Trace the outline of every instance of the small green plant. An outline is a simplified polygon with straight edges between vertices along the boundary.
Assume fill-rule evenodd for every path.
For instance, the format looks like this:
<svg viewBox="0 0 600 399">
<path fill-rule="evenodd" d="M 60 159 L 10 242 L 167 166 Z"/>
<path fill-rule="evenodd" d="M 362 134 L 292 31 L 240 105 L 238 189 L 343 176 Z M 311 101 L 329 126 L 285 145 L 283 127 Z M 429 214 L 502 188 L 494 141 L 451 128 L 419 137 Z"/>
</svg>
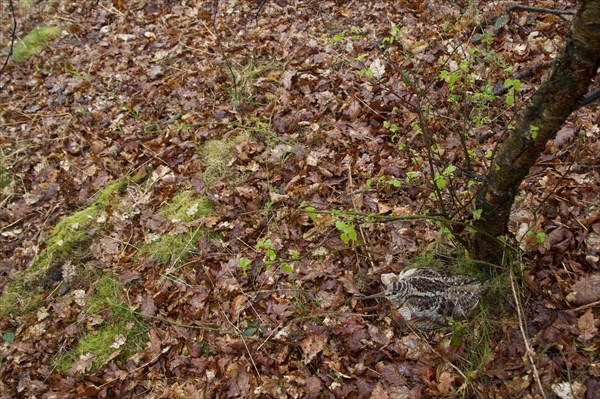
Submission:
<svg viewBox="0 0 600 399">
<path fill-rule="evenodd" d="M 332 44 L 336 44 L 342 42 L 346 36 L 349 30 L 345 29 L 340 32 L 333 35 L 330 39 L 330 43 Z"/>
<path fill-rule="evenodd" d="M 401 30 L 398 26 L 394 25 L 389 31 L 389 35 L 385 37 L 382 39 L 382 43 L 379 48 L 385 49 L 388 45 L 389 46 L 393 45 L 396 40 L 397 35 L 402 32 L 401 31 Z"/>
<path fill-rule="evenodd" d="M 537 244 L 544 244 L 546 241 L 546 233 L 542 231 L 535 233 L 532 231 L 528 231 L 527 234 L 528 237 L 532 237 L 535 236 L 535 240 Z"/>
<path fill-rule="evenodd" d="M 243 276 L 247 276 L 247 272 L 252 262 L 251 260 L 243 257 L 239 259 L 238 262 L 242 270 L 242 272 Z"/>
<path fill-rule="evenodd" d="M 398 134 L 399 126 L 394 123 L 392 123 L 387 120 L 383 122 L 383 127 L 388 130 L 389 130 L 391 134 L 390 141 L 395 142 L 399 141 L 399 133 Z M 401 151 L 405 148 L 405 143 L 402 143 L 398 142 L 397 148 Z"/>
<path fill-rule="evenodd" d="M 252 321 L 248 321 L 247 323 L 247 327 L 244 331 L 243 330 L 241 335 L 245 337 L 249 337 L 253 336 L 258 333 L 264 333 L 268 331 L 268 330 L 267 326 L 263 325 L 258 325 L 260 324 L 256 321 L 250 322 Z"/>
<path fill-rule="evenodd" d="M 302 208 L 304 209 L 302 210 L 306 211 L 309 217 L 313 223 L 317 223 L 318 222 L 317 217 L 315 212 L 316 210 L 314 207 L 310 206 L 306 206 Z"/>
<path fill-rule="evenodd" d="M 359 76 L 362 80 L 364 77 L 371 78 L 375 75 L 371 69 L 367 68 L 364 68 L 359 71 Z"/>
<path fill-rule="evenodd" d="M 340 238 L 345 244 L 349 244 L 352 240 L 352 243 L 356 243 L 357 239 L 357 233 L 354 226 L 345 222 L 341 220 L 337 220 L 335 224 L 336 228 L 341 232 Z"/>
<path fill-rule="evenodd" d="M 506 79 L 504 82 L 504 88 L 508 88 L 509 90 L 506 97 L 505 102 L 506 104 L 510 106 L 514 105 L 515 101 L 515 95 L 520 89 L 521 82 L 517 79 Z"/>
<path fill-rule="evenodd" d="M 466 325 L 463 321 L 457 321 L 450 319 L 449 322 L 449 326 L 452 327 L 451 344 L 452 346 L 457 347 L 461 346 L 463 340 L 464 332 Z"/>
<path fill-rule="evenodd" d="M 402 184 L 401 180 L 397 179 L 390 179 L 389 181 L 388 179 L 388 184 L 392 186 L 392 187 L 399 188 L 403 185 Z"/>
<path fill-rule="evenodd" d="M 360 38 L 364 31 L 361 27 L 352 26 L 349 30 L 345 29 L 337 33 L 330 37 L 329 42 L 332 44 L 336 44 L 341 42 L 348 37 L 352 40 L 356 40 Z M 347 35 L 350 33 L 350 36 Z"/>
<path fill-rule="evenodd" d="M 532 125 L 530 125 L 529 128 L 530 135 L 532 139 L 533 140 L 535 141 L 537 139 L 539 131 L 539 127 Z"/>
<path fill-rule="evenodd" d="M 269 270 L 272 266 L 276 266 L 286 273 L 290 274 L 293 270 L 293 263 L 299 262 L 299 253 L 293 250 L 289 250 L 290 258 L 286 259 L 279 258 L 275 250 L 274 245 L 271 239 L 266 238 L 258 241 L 255 247 L 256 252 L 263 254 L 263 263 L 266 270 Z M 245 277 L 253 261 L 243 257 L 238 260 L 239 265 L 242 270 L 242 273 Z"/>
<path fill-rule="evenodd" d="M 273 265 L 277 265 L 285 272 L 290 274 L 293 270 L 293 266 L 281 259 L 278 259 L 277 255 L 273 247 L 273 242 L 269 239 L 263 239 L 258 242 L 255 247 L 258 252 L 264 252 L 264 263 L 267 270 Z M 297 251 L 290 251 L 292 261 L 296 262 L 299 258 Z"/>
<path fill-rule="evenodd" d="M 263 239 L 259 240 L 255 247 L 257 252 L 264 252 L 265 262 L 265 268 L 268 270 L 275 262 L 277 258 L 277 254 L 273 248 L 273 242 L 269 239 Z"/>
<path fill-rule="evenodd" d="M 3 341 L 10 345 L 11 344 L 14 342 L 15 336 L 15 335 L 13 331 L 8 331 L 3 334 Z"/>
</svg>

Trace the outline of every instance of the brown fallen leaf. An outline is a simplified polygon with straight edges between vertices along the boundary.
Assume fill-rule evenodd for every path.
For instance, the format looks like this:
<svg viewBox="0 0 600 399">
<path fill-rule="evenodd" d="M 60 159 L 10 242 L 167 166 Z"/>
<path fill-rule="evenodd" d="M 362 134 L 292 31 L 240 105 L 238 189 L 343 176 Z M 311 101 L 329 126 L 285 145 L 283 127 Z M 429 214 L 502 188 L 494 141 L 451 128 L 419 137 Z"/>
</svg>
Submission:
<svg viewBox="0 0 600 399">
<path fill-rule="evenodd" d="M 600 300 L 600 273 L 595 275 L 591 275 L 585 276 L 572 285 L 570 293 L 565 298 L 574 305 L 579 306 L 594 302 Z"/>
<path fill-rule="evenodd" d="M 387 399 L 391 397 L 388 395 L 386 390 L 381 383 L 382 382 L 378 382 L 371 394 L 370 399 Z"/>
<path fill-rule="evenodd" d="M 150 330 L 149 335 L 149 346 L 152 352 L 155 356 L 159 355 L 162 351 L 162 342 L 155 329 L 154 328 Z"/>
<path fill-rule="evenodd" d="M 599 322 L 595 318 L 592 309 L 588 309 L 588 311 L 578 319 L 578 327 L 580 334 L 579 336 L 582 341 L 588 341 L 592 339 L 597 335 L 598 329 L 595 325 Z"/>
<path fill-rule="evenodd" d="M 97 357 L 92 353 L 82 354 L 77 360 L 76 359 L 73 363 L 69 371 L 70 374 L 73 375 L 85 372 L 91 368 L 93 364 Z"/>
<path fill-rule="evenodd" d="M 151 293 L 146 293 L 146 294 L 143 301 L 141 305 L 141 314 L 144 316 L 151 317 L 155 315 L 157 310 L 157 308 L 155 305 L 153 295 L 149 294 Z"/>
<path fill-rule="evenodd" d="M 301 341 L 301 347 L 304 354 L 303 362 L 306 364 L 310 363 L 318 353 L 322 351 L 325 347 L 325 338 L 322 334 L 314 333 L 309 333 L 307 337 Z"/>
<path fill-rule="evenodd" d="M 450 372 L 446 371 L 445 371 L 439 376 L 438 381 L 438 383 L 437 388 L 441 396 L 445 396 L 449 394 L 451 391 L 454 378 Z"/>
</svg>

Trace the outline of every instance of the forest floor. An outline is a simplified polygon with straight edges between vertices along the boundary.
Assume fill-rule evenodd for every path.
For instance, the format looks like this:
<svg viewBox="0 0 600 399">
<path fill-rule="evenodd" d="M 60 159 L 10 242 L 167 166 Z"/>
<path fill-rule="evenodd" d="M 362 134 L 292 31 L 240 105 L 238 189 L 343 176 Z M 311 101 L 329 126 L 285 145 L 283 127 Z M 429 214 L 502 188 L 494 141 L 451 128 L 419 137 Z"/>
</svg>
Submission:
<svg viewBox="0 0 600 399">
<path fill-rule="evenodd" d="M 449 232 L 466 235 L 448 220 L 465 223 L 477 216 L 471 200 L 513 118 L 546 75 L 563 44 L 572 16 L 522 10 L 506 12 L 510 2 L 432 1 L 157 1 L 13 1 L 17 23 L 15 50 L 0 79 L 0 398 L 148 397 L 173 398 L 598 398 L 599 380 L 600 137 L 598 103 L 575 111 L 523 184 L 511 216 L 506 262 L 496 273 L 503 285 L 484 301 L 475 318 L 427 334 L 408 328 L 384 300 L 357 301 L 354 297 L 382 291 L 379 275 L 413 266 L 460 268 L 473 265 Z M 3 60 L 8 51 L 13 23 L 8 0 L 2 0 L 0 32 Z M 558 10 L 573 9 L 575 1 L 545 1 L 542 6 Z"/>
</svg>

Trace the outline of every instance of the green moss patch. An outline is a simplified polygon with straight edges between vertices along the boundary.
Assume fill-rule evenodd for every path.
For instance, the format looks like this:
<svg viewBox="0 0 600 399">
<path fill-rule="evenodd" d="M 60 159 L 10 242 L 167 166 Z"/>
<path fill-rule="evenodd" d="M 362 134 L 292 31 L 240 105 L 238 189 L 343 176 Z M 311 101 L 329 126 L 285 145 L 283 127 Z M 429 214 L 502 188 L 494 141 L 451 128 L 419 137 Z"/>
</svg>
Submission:
<svg viewBox="0 0 600 399">
<path fill-rule="evenodd" d="M 190 222 L 196 220 L 201 217 L 207 216 L 211 214 L 213 210 L 212 205 L 206 198 L 196 195 L 191 191 L 187 190 L 179 193 L 167 204 L 160 209 L 159 214 L 170 220 L 174 223 L 181 222 Z"/>
<path fill-rule="evenodd" d="M 200 234 L 205 234 L 204 230 L 199 227 L 191 227 L 182 232 L 169 232 L 155 238 L 155 240 L 142 246 L 139 251 L 139 256 L 148 256 L 161 263 L 165 264 L 170 262 L 172 266 L 176 267 L 182 264 L 197 252 L 197 241 Z M 213 210 L 212 205 L 205 197 L 197 196 L 191 191 L 183 191 L 174 197 L 171 202 L 160 209 L 159 214 L 174 224 L 188 223 L 211 214 Z"/>
<path fill-rule="evenodd" d="M 97 281 L 94 292 L 88 301 L 85 311 L 90 315 L 102 315 L 106 321 L 99 326 L 99 328 L 82 336 L 75 347 L 56 359 L 54 365 L 61 373 L 82 374 L 94 373 L 111 360 L 115 358 L 124 361 L 144 348 L 148 339 L 147 331 L 148 327 L 139 314 L 130 310 L 124 298 L 122 286 L 113 275 L 105 274 Z"/>
<path fill-rule="evenodd" d="M 459 248 L 453 248 L 448 246 L 441 240 L 430 245 L 410 260 L 409 266 L 412 268 L 435 268 L 444 270 L 452 274 L 458 274 L 471 276 L 482 281 L 486 280 L 487 275 L 475 261 L 470 258 L 466 250 Z"/>
<path fill-rule="evenodd" d="M 10 175 L 8 171 L 3 167 L 0 164 L 0 189 L 4 189 L 4 188 L 9 186 L 12 180 Z"/>
<path fill-rule="evenodd" d="M 47 27 L 41 26 L 35 28 L 28 34 L 15 44 L 12 57 L 14 61 L 18 63 L 23 62 L 36 55 L 46 47 L 49 41 L 55 37 L 60 35 L 61 31 L 60 27 Z"/>
<path fill-rule="evenodd" d="M 205 165 L 203 176 L 204 183 L 209 186 L 227 175 L 231 172 L 231 165 L 234 159 L 234 155 L 232 152 L 232 147 L 239 143 L 244 142 L 249 140 L 251 135 L 247 132 L 243 132 L 235 137 L 230 139 L 211 140 L 205 143 L 199 151 L 204 161 Z"/>
<path fill-rule="evenodd" d="M 243 103 L 253 103 L 254 101 L 255 87 L 259 78 L 263 78 L 272 71 L 282 70 L 282 67 L 274 63 L 258 64 L 251 60 L 248 63 L 233 70 L 236 82 L 229 91 L 230 100 L 235 107 Z M 270 81 L 275 81 L 279 78 L 279 73 L 274 73 L 272 78 L 267 77 Z"/>
<path fill-rule="evenodd" d="M 16 276 L 5 287 L 3 294 L 0 298 L 0 318 L 12 315 L 17 316 L 36 308 L 40 302 L 40 296 L 43 291 L 62 279 L 62 273 L 61 268 L 64 262 L 68 261 L 75 265 L 83 264 L 90 256 L 89 247 L 92 241 L 94 228 L 98 223 L 98 217 L 114 199 L 115 194 L 125 187 L 125 181 L 119 181 L 108 186 L 98 193 L 94 202 L 89 206 L 63 219 L 56 225 L 52 234 L 46 242 L 46 248 L 39 253 L 32 261 L 28 268 Z"/>
<path fill-rule="evenodd" d="M 34 259 L 28 271 L 34 271 L 51 263 L 52 259 L 65 258 L 67 254 L 73 256 L 75 252 L 82 247 L 87 248 L 92 238 L 90 234 L 90 229 L 91 225 L 96 224 L 96 220 L 100 214 L 110 203 L 113 199 L 114 194 L 125 187 L 125 181 L 119 181 L 108 186 L 101 191 L 98 195 L 96 201 L 86 208 L 73 214 L 60 221 L 56 226 L 52 235 L 48 240 L 46 249 L 40 253 L 40 255 Z"/>
</svg>

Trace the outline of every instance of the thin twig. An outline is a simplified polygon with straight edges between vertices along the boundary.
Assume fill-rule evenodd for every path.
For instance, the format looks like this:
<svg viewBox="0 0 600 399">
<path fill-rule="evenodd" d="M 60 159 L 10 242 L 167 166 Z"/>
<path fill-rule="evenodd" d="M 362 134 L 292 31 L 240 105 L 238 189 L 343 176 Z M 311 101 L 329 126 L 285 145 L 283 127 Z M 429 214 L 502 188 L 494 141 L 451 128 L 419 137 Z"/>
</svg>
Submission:
<svg viewBox="0 0 600 399">
<path fill-rule="evenodd" d="M 13 53 L 14 42 L 16 36 L 17 22 L 14 8 L 13 1 L 9 0 L 9 8 L 12 16 L 13 22 L 13 26 L 11 34 L 11 41 L 9 49 L 9 51 L 6 57 L 3 65 L 1 69 L 0 70 L 0 79 L 7 65 L 9 60 Z"/>
<path fill-rule="evenodd" d="M 213 11 L 214 13 L 212 21 L 212 25 L 214 32 L 211 32 L 216 39 L 222 57 L 226 67 L 231 75 L 235 97 L 239 98 L 238 88 L 237 83 L 237 77 L 234 72 L 229 58 L 226 54 L 220 35 L 217 29 L 216 22 L 219 6 L 218 0 L 214 0 L 213 7 Z M 207 26 L 208 31 L 210 31 Z M 202 22 L 206 26 L 207 25 Z"/>
<path fill-rule="evenodd" d="M 540 393 L 544 399 L 547 399 L 545 392 L 542 385 L 541 381 L 534 359 L 535 352 L 533 351 L 526 333 L 525 328 L 522 307 L 519 296 L 517 293 L 514 275 L 511 269 L 510 275 L 511 287 L 516 306 L 518 319 L 519 323 L 519 327 L 523 338 L 526 349 L 526 353 L 533 370 L 533 375 L 536 382 L 538 386 Z"/>
<path fill-rule="evenodd" d="M 508 7 L 507 10 L 508 12 L 513 11 L 530 11 L 534 12 L 547 13 L 557 15 L 575 15 L 576 11 L 572 10 L 557 10 L 543 7 L 529 6 L 519 4 L 515 4 Z"/>
<path fill-rule="evenodd" d="M 600 88 L 594 91 L 589 93 L 584 96 L 582 100 L 579 101 L 578 106 L 581 107 L 588 105 L 597 100 L 600 99 Z"/>
<path fill-rule="evenodd" d="M 576 308 L 572 309 L 572 311 L 577 312 L 590 308 L 593 308 L 600 305 L 600 301 L 596 301 L 591 303 L 590 303 L 580 306 Z"/>
<path fill-rule="evenodd" d="M 252 364 L 259 379 L 260 380 L 262 379 L 260 373 L 251 353 L 249 348 L 243 335 L 241 330 L 235 325 L 233 324 L 225 313 L 223 309 L 221 307 L 221 311 L 223 315 L 227 321 L 238 333 L 241 338 L 249 357 Z"/>
</svg>

